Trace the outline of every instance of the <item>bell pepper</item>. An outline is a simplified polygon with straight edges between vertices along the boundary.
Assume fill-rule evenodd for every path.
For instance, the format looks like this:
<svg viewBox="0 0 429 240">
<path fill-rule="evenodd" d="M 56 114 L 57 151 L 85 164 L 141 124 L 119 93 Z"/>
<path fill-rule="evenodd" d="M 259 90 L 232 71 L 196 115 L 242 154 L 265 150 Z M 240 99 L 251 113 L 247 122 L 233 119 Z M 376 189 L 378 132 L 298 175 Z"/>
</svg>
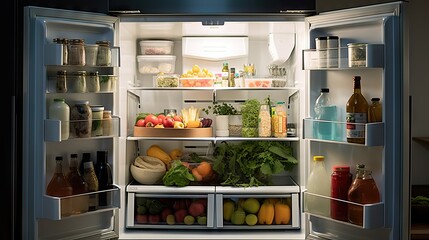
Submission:
<svg viewBox="0 0 429 240">
<path fill-rule="evenodd" d="M 271 225 L 273 223 L 274 217 L 274 205 L 269 201 L 264 201 L 259 210 L 258 215 L 258 223 L 261 224 Z"/>
<path fill-rule="evenodd" d="M 275 213 L 274 218 L 275 224 L 288 224 L 291 218 L 291 210 L 289 206 L 282 200 L 278 201 L 277 201 L 274 206 Z"/>
</svg>

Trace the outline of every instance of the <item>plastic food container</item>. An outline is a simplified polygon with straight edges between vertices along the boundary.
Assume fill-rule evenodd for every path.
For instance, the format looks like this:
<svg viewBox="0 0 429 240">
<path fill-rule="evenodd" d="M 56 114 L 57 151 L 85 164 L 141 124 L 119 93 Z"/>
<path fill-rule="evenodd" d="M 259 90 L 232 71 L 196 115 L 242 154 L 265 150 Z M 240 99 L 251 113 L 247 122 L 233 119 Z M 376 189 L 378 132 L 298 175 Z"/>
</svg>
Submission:
<svg viewBox="0 0 429 240">
<path fill-rule="evenodd" d="M 367 44 L 363 43 L 349 43 L 348 45 L 347 43 L 348 49 L 349 63 L 349 67 L 363 67 L 367 66 Z"/>
<path fill-rule="evenodd" d="M 174 42 L 172 41 L 152 41 L 144 40 L 139 42 L 141 50 L 142 55 L 171 55 L 173 52 Z"/>
<path fill-rule="evenodd" d="M 179 85 L 179 75 L 177 74 L 161 74 L 153 77 L 154 81 L 154 87 L 178 87 Z"/>
<path fill-rule="evenodd" d="M 213 87 L 214 85 L 214 78 L 180 78 L 180 86 L 183 87 Z"/>
<path fill-rule="evenodd" d="M 144 55 L 141 55 L 137 56 L 138 65 L 138 69 L 141 74 L 157 74 L 161 72 L 164 73 L 174 73 L 175 69 L 175 64 L 176 56 L 169 56 L 165 55 L 165 56 Z"/>
<path fill-rule="evenodd" d="M 250 79 L 245 79 L 245 87 L 250 88 L 270 88 L 272 84 L 272 79 L 266 79 L 248 78 Z"/>
</svg>

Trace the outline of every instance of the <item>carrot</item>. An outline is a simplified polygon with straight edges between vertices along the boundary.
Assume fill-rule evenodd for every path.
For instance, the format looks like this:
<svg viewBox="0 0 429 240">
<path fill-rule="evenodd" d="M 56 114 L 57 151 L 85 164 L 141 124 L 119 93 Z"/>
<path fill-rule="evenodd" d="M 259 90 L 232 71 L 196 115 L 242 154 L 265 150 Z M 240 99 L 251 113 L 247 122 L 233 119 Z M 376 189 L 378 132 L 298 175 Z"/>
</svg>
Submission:
<svg viewBox="0 0 429 240">
<path fill-rule="evenodd" d="M 198 170 L 199 176 L 200 174 L 203 178 L 209 175 L 212 171 L 212 167 L 210 163 L 203 161 L 196 167 L 197 172 Z"/>
</svg>

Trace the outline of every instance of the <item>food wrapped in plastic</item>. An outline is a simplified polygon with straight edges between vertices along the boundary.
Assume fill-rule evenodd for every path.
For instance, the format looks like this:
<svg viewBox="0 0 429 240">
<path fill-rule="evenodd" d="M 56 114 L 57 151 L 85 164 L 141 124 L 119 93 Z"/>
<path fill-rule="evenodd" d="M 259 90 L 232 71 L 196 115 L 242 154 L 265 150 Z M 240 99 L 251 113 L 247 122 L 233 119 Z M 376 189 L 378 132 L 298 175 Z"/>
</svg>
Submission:
<svg viewBox="0 0 429 240">
<path fill-rule="evenodd" d="M 165 74 L 161 73 L 154 77 L 155 81 L 154 82 L 155 87 L 178 87 L 179 85 L 179 75 L 175 74 Z"/>
</svg>

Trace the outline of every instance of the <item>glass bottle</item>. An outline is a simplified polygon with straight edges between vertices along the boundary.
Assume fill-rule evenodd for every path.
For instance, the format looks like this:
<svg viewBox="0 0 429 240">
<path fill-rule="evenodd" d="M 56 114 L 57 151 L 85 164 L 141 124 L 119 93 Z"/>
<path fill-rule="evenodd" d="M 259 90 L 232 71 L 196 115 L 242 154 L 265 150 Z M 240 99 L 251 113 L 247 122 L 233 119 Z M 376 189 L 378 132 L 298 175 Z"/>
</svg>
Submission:
<svg viewBox="0 0 429 240">
<path fill-rule="evenodd" d="M 354 76 L 354 82 L 353 93 L 349 99 L 346 104 L 346 132 L 347 142 L 351 143 L 355 143 L 364 144 L 365 142 L 365 125 L 368 121 L 367 115 L 368 109 L 368 103 L 364 96 L 362 95 L 361 90 L 361 76 Z"/>
<path fill-rule="evenodd" d="M 337 111 L 336 106 L 331 103 L 330 94 L 329 88 L 322 88 L 319 96 L 316 100 L 314 107 L 315 116 L 315 120 L 323 120 L 321 121 L 315 121 L 314 128 L 315 137 L 321 139 L 329 140 L 333 140 L 335 135 L 333 131 L 334 129 L 331 122 L 325 122 L 328 121 L 337 121 Z"/>
<path fill-rule="evenodd" d="M 46 193 L 48 195 L 56 197 L 64 197 L 72 195 L 72 188 L 70 184 L 66 178 L 63 172 L 63 156 L 58 156 L 55 158 L 56 162 L 55 172 L 47 186 Z M 61 200 L 61 216 L 67 216 L 71 215 L 71 207 L 72 205 L 71 198 L 65 198 Z"/>
<path fill-rule="evenodd" d="M 343 200 L 347 200 L 348 191 L 352 182 L 352 175 L 350 172 L 350 166 L 334 166 L 333 171 L 331 175 L 331 198 L 339 199 Z M 342 221 L 348 221 L 347 203 L 335 200 L 331 200 L 330 208 L 331 214 L 331 218 Z"/>
<path fill-rule="evenodd" d="M 49 107 L 49 119 L 61 120 L 61 140 L 66 140 L 69 138 L 70 126 L 70 108 L 63 98 L 55 98 Z"/>
<path fill-rule="evenodd" d="M 113 183 L 112 174 L 112 170 L 110 165 L 108 162 L 108 152 L 106 151 L 97 151 L 97 161 L 95 166 L 95 170 L 96 174 L 99 184 L 99 190 L 104 190 L 111 189 Z M 107 206 L 108 204 L 108 197 L 107 193 L 100 193 L 99 196 L 99 206 Z"/>
<path fill-rule="evenodd" d="M 312 194 L 307 194 L 305 198 L 305 205 L 308 211 L 313 214 L 321 215 L 326 217 L 330 217 L 330 203 L 328 198 L 324 198 L 330 196 L 330 179 L 329 175 L 326 170 L 324 161 L 326 157 L 322 156 L 313 156 L 313 166 L 308 179 L 307 186 L 307 192 Z M 317 195 L 322 195 L 320 196 L 315 196 Z"/>
<path fill-rule="evenodd" d="M 260 107 L 258 122 L 258 129 L 259 137 L 270 137 L 271 135 L 271 122 L 270 109 L 268 104 L 262 104 Z"/>
<path fill-rule="evenodd" d="M 111 64 L 111 56 L 110 41 L 104 40 L 100 40 L 102 41 L 96 41 L 96 43 L 99 47 L 98 46 L 97 59 L 97 65 L 100 66 L 110 66 Z"/>
<path fill-rule="evenodd" d="M 83 194 L 88 192 L 88 186 L 83 177 L 78 170 L 78 154 L 72 153 L 74 154 L 70 154 L 69 170 L 66 177 L 72 188 L 72 194 L 74 195 Z M 72 197 L 72 210 L 73 214 L 77 214 L 84 213 L 88 211 L 88 200 L 89 200 L 87 195 L 81 195 L 83 196 Z"/>
<path fill-rule="evenodd" d="M 368 122 L 382 122 L 382 106 L 380 102 L 380 98 L 371 98 L 371 105 L 369 106 L 368 113 Z"/>
<path fill-rule="evenodd" d="M 71 129 L 71 131 L 75 137 L 82 138 L 84 138 L 91 137 L 92 123 L 92 111 L 89 105 L 89 101 L 87 100 L 80 100 L 82 101 L 77 101 L 70 111 Z"/>
<path fill-rule="evenodd" d="M 275 111 L 273 115 L 272 116 L 272 128 L 273 136 L 277 138 L 283 138 L 287 136 L 287 118 L 286 107 L 285 102 L 277 102 L 276 106 L 275 107 Z"/>
<path fill-rule="evenodd" d="M 235 68 L 231 68 L 230 71 L 228 81 L 228 87 L 235 87 Z"/>
<path fill-rule="evenodd" d="M 229 69 L 228 64 L 229 63 L 225 62 L 223 63 L 223 67 L 221 71 L 222 73 L 222 87 L 228 87 L 229 83 L 228 81 L 229 75 Z"/>
<path fill-rule="evenodd" d="M 99 183 L 97 177 L 92 160 L 90 158 L 90 154 L 88 153 L 84 153 L 82 162 L 83 168 L 83 173 L 84 171 L 83 177 L 86 182 L 88 185 L 88 192 L 95 192 L 99 190 Z M 98 208 L 98 204 L 99 198 L 97 193 L 93 193 L 89 195 L 89 204 L 88 209 L 89 211 L 93 211 L 97 209 Z"/>
<path fill-rule="evenodd" d="M 67 86 L 67 74 L 66 70 L 62 70 L 57 72 L 56 85 L 56 92 L 59 93 L 66 93 L 68 91 Z"/>
<path fill-rule="evenodd" d="M 358 164 L 355 178 L 352 183 L 348 191 L 347 198 L 348 201 L 353 202 L 348 204 L 348 219 L 351 223 L 362 226 L 363 224 L 363 206 L 357 204 L 369 204 L 380 202 L 380 194 L 377 186 L 372 176 L 372 172 L 365 169 L 365 165 L 361 164 Z M 358 203 L 354 205 L 353 203 Z"/>
</svg>

